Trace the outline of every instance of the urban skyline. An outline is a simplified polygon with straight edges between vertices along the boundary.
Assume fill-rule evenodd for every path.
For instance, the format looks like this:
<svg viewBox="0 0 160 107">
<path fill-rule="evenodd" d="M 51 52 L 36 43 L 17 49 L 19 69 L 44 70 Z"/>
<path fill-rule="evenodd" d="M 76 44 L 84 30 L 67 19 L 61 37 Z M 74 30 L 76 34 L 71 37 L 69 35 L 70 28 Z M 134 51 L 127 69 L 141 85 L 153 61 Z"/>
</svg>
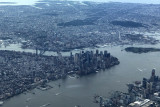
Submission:
<svg viewBox="0 0 160 107">
<path fill-rule="evenodd" d="M 153 99 L 160 96 L 157 94 L 160 90 L 160 78 L 155 75 L 155 69 L 158 76 L 160 75 L 160 53 L 159 55 L 160 47 L 160 4 L 132 3 L 108 2 L 90 2 L 45 0 L 37 2 L 31 0 L 26 3 L 22 1 L 17 4 L 16 1 L 7 1 L 1 1 L 0 12 L 1 17 L 0 18 L 0 104 L 3 107 L 54 107 L 96 107 L 98 106 L 103 107 L 107 104 L 117 106 L 123 105 L 122 106 L 138 104 L 148 103 L 157 107 L 159 103 Z M 115 96 L 111 99 L 109 99 L 111 94 Z M 150 76 L 153 67 L 152 75 Z M 144 77 L 149 79 L 143 79 Z"/>
</svg>

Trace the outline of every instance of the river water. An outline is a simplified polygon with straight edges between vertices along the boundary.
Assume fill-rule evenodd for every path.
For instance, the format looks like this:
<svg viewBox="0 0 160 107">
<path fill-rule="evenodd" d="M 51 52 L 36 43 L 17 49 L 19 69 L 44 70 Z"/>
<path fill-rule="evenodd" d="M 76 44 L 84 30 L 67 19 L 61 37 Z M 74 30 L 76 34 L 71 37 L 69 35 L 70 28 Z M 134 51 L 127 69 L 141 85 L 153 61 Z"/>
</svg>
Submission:
<svg viewBox="0 0 160 107">
<path fill-rule="evenodd" d="M 112 55 L 116 57 L 120 60 L 120 64 L 104 71 L 99 72 L 95 74 L 90 75 L 79 78 L 69 77 L 65 80 L 61 80 L 55 81 L 49 83 L 53 88 L 49 90 L 45 91 L 43 91 L 36 89 L 33 90 L 24 94 L 19 95 L 12 98 L 4 102 L 4 105 L 1 107 L 41 107 L 42 105 L 50 103 L 49 107 L 73 107 L 76 105 L 80 105 L 83 107 L 98 107 L 98 105 L 93 103 L 93 98 L 94 94 L 102 95 L 107 97 L 114 91 L 121 91 L 126 92 L 127 90 L 126 84 L 131 83 L 137 80 L 142 80 L 143 77 L 149 78 L 151 73 L 152 68 L 156 68 L 156 74 L 160 76 L 160 53 L 156 52 L 140 54 L 129 53 L 122 50 L 128 46 L 106 46 L 104 47 L 100 47 L 99 50 L 108 50 Z M 20 48 L 21 44 L 11 44 L 11 45 L 7 47 L 1 46 L 3 47 L 0 47 L 1 50 L 12 50 L 30 52 L 35 52 L 35 50 L 27 49 L 24 50 Z M 149 46 L 144 45 L 143 47 L 159 47 L 160 49 L 160 44 L 152 46 L 153 45 L 147 45 Z M 56 55 L 56 53 L 54 52 L 46 52 L 45 55 Z M 29 5 L 35 3 L 29 1 L 35 1 L 33 0 L 27 0 Z M 21 6 L 22 5 L 24 0 L 18 0 Z M 65 52 L 61 54 L 64 55 L 69 55 L 69 52 Z M 96 48 L 94 49 L 87 48 L 84 50 L 96 50 Z M 81 50 L 74 50 L 73 53 L 79 52 Z M 10 2 L 16 2 L 16 0 L 10 0 Z M 58 86 L 59 82 L 61 85 L 60 89 Z M 7 0 L 5 0 L 1 0 L 0 2 L 3 2 Z M 140 45 L 136 45 L 134 46 L 138 46 Z"/>
<path fill-rule="evenodd" d="M 108 97 L 112 92 L 117 90 L 120 91 L 126 92 L 127 88 L 126 84 L 131 83 L 137 80 L 142 80 L 143 78 L 144 77 L 149 78 L 151 73 L 152 68 L 156 68 L 156 74 L 160 76 L 160 54 L 159 52 L 155 52 L 140 54 L 136 54 L 128 52 L 125 52 L 123 49 L 128 46 L 107 46 L 98 48 L 100 50 L 106 50 L 112 54 L 112 55 L 117 57 L 120 61 L 120 64 L 104 71 L 101 71 L 96 74 L 85 76 L 81 78 L 68 77 L 66 80 L 62 80 L 54 81 L 49 83 L 53 88 L 49 90 L 45 91 L 42 91 L 38 89 L 35 89 L 30 92 L 16 96 L 4 102 L 4 103 L 3 107 L 39 107 L 45 104 L 49 103 L 52 104 L 46 107 L 73 107 L 76 105 L 80 105 L 83 107 L 98 107 L 98 105 L 93 103 L 93 98 L 94 94 L 102 95 Z M 13 44 L 5 48 L 2 45 L 1 50 L 13 50 L 31 52 L 35 52 L 35 50 L 24 50 L 19 47 L 21 46 L 17 44 Z M 140 46 L 147 47 L 160 47 L 160 44 L 156 45 L 142 45 Z M 56 53 L 52 52 L 47 52 L 46 55 L 56 55 Z M 97 48 L 93 49 L 87 48 L 83 50 L 91 50 L 95 51 L 96 49 Z M 65 52 L 61 54 L 64 55 L 69 55 L 69 52 Z M 81 50 L 74 50 L 73 53 L 79 52 Z M 61 85 L 60 89 L 58 86 L 59 82 Z M 140 45 L 136 45 L 134 46 L 138 46 Z"/>
</svg>

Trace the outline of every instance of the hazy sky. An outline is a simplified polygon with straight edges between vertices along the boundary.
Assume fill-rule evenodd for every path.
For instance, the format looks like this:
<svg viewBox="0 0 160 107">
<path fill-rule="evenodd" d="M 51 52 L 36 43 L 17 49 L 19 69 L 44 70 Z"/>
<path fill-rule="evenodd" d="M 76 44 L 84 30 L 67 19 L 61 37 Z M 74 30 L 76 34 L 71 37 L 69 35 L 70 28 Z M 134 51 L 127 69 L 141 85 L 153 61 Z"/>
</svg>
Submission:
<svg viewBox="0 0 160 107">
<path fill-rule="evenodd" d="M 149 3 L 156 4 L 160 4 L 160 0 L 87 0 L 90 1 L 96 1 L 100 2 L 98 1 L 106 2 L 110 1 L 117 2 L 123 2 L 136 3 L 147 3 L 151 4 Z M 79 0 L 77 0 L 77 1 L 78 1 Z"/>
<path fill-rule="evenodd" d="M 19 5 L 31 5 L 35 3 L 35 2 L 39 0 L 0 0 L 0 2 L 15 2 Z"/>
<path fill-rule="evenodd" d="M 107 2 L 111 1 L 116 2 L 123 2 L 136 3 L 143 3 L 156 4 L 160 4 L 160 0 L 70 0 L 73 1 L 88 1 L 101 2 Z M 17 2 L 19 4 L 25 5 L 29 5 L 33 4 L 37 1 L 39 0 L 0 0 L 0 2 Z"/>
</svg>

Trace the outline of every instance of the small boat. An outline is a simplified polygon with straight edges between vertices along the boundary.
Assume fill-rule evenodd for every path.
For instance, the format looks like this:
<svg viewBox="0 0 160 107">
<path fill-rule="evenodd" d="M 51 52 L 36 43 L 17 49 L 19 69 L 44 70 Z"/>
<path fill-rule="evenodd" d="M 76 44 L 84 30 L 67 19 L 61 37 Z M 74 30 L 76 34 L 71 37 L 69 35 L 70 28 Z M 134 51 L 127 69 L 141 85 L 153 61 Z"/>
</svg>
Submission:
<svg viewBox="0 0 160 107">
<path fill-rule="evenodd" d="M 28 98 L 27 97 L 26 102 L 29 102 L 31 99 L 32 98 Z"/>
<path fill-rule="evenodd" d="M 50 103 L 46 103 L 48 104 L 45 104 L 39 107 L 46 107 L 50 105 Z"/>
<path fill-rule="evenodd" d="M 137 68 L 141 73 L 143 70 L 138 68 Z"/>
<path fill-rule="evenodd" d="M 141 83 L 141 81 L 135 81 L 136 86 L 137 85 L 140 85 Z"/>
<path fill-rule="evenodd" d="M 62 93 L 57 93 L 55 94 L 56 96 L 60 94 Z"/>
<path fill-rule="evenodd" d="M 74 78 L 75 80 L 76 77 L 72 75 L 69 75 L 69 78 Z"/>
<path fill-rule="evenodd" d="M 80 105 L 75 105 L 75 107 L 80 107 Z"/>
<path fill-rule="evenodd" d="M 0 106 L 2 106 L 4 102 L 2 101 L 0 101 Z"/>
</svg>

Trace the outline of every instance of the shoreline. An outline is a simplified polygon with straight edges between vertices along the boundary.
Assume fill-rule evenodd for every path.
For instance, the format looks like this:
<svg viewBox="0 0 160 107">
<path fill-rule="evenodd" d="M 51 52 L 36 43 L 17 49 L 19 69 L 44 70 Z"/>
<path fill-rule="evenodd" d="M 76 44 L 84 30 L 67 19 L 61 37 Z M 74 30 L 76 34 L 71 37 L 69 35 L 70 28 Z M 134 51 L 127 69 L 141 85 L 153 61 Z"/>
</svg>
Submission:
<svg viewBox="0 0 160 107">
<path fill-rule="evenodd" d="M 97 54 L 92 54 L 95 56 L 92 56 L 93 60 L 97 62 L 92 62 L 92 60 L 90 60 L 92 65 L 97 64 L 97 68 L 92 66 L 86 65 L 82 68 L 76 68 L 77 69 L 78 70 L 74 70 L 75 68 L 75 67 L 79 67 L 84 64 L 80 62 L 82 61 L 80 60 L 84 61 L 86 60 L 85 55 L 93 55 L 87 51 L 86 50 L 86 54 L 83 50 L 79 55 L 82 55 L 82 60 L 79 56 L 80 59 L 75 59 L 78 54 L 77 52 L 74 57 L 71 53 L 71 56 L 65 57 L 61 56 L 60 52 L 58 56 L 43 56 L 45 55 L 40 56 L 33 53 L 18 52 L 14 51 L 0 50 L 1 55 L 0 56 L 1 60 L 2 59 L 0 63 L 1 69 L 2 70 L 6 70 L 0 73 L 1 81 L 4 81 L 2 90 L 4 90 L 4 94 L 0 95 L 0 99 L 2 100 L 6 100 L 12 97 L 33 89 L 40 85 L 44 86 L 48 85 L 44 85 L 50 81 L 54 81 L 56 80 L 65 78 L 65 77 L 70 74 L 70 69 L 75 71 L 72 72 L 71 74 L 76 74 L 80 76 L 90 75 L 88 74 L 96 73 L 97 69 L 105 69 L 110 68 L 120 63 L 116 57 L 110 56 L 110 54 L 106 52 L 104 54 L 100 54 L 97 49 Z M 101 61 L 104 57 L 105 58 L 107 62 L 103 64 Z M 64 62 L 68 62 L 71 66 L 66 66 Z M 56 66 L 54 68 L 52 64 L 56 64 Z M 5 85 L 5 84 L 9 82 L 11 84 Z M 5 87 L 6 88 L 9 87 L 6 91 Z M 54 70 L 50 71 L 52 70 L 50 69 L 56 69 Z M 31 64 L 33 65 L 31 67 L 30 63 Z M 99 63 L 96 61 L 100 61 Z M 9 68 L 8 70 L 5 68 Z M 96 60 L 99 59 L 100 57 L 100 60 Z M 46 65 L 47 69 L 45 67 Z M 63 69 L 60 68 L 64 67 L 63 68 Z M 77 62 L 72 62 L 75 61 Z M 105 66 L 103 65 L 106 64 Z M 34 67 L 37 66 L 36 68 Z M 6 80 L 4 79 L 7 78 Z"/>
</svg>

